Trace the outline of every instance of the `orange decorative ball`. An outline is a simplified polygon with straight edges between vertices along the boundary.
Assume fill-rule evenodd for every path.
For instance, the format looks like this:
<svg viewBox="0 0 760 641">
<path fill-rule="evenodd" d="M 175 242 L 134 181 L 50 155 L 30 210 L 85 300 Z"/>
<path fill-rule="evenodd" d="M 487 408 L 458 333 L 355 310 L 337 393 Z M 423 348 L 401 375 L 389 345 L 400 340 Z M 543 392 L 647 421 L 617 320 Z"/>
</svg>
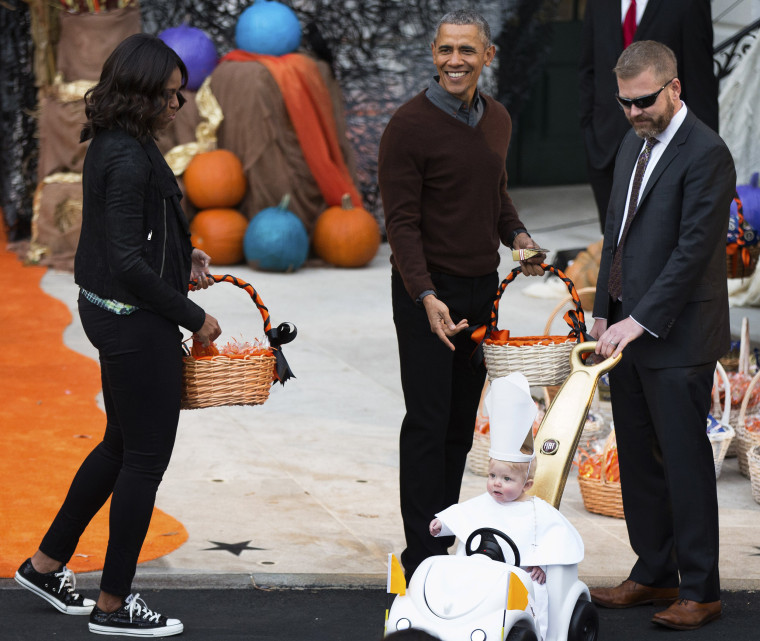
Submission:
<svg viewBox="0 0 760 641">
<path fill-rule="evenodd" d="M 183 176 L 187 194 L 193 204 L 200 209 L 233 207 L 239 203 L 245 194 L 247 184 L 242 164 L 235 154 L 227 150 L 221 149 L 198 154 L 191 160 L 186 169 Z"/>
<path fill-rule="evenodd" d="M 371 214 L 361 207 L 354 207 L 350 197 L 347 193 L 343 197 L 341 206 L 334 206 L 327 209 L 318 217 L 314 228 L 312 242 L 315 253 L 326 262 L 339 267 L 361 267 L 370 262 L 376 254 L 380 244 L 380 232 L 377 222 Z"/>
<path fill-rule="evenodd" d="M 242 262 L 244 255 L 243 240 L 249 221 L 237 210 L 225 208 L 201 210 L 190 223 L 191 239 L 193 246 L 207 253 L 214 265 L 228 265 Z"/>
</svg>

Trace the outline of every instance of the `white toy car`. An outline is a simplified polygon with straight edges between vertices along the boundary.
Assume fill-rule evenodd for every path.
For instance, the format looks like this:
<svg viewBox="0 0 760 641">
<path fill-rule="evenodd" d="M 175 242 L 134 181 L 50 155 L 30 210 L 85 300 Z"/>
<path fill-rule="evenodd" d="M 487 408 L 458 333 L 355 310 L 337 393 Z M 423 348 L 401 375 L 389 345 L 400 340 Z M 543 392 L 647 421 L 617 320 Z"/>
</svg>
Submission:
<svg viewBox="0 0 760 641">
<path fill-rule="evenodd" d="M 518 567 L 520 562 L 519 550 L 509 536 L 493 528 L 481 528 L 472 532 L 465 544 L 466 555 L 433 556 L 422 562 L 412 577 L 405 595 L 396 597 L 388 615 L 387 633 L 409 628 L 423 629 L 445 641 L 536 641 L 541 639 L 538 623 L 533 613 L 533 585 L 528 573 Z M 551 565 L 546 567 L 546 585 L 549 605 L 548 628 L 545 641 L 595 641 L 598 637 L 598 615 L 586 585 L 578 579 L 577 565 Z M 511 583 L 517 580 L 523 584 L 517 590 L 528 594 L 524 609 L 507 609 Z M 507 542 L 512 558 L 505 559 L 503 547 L 497 539 Z"/>
<path fill-rule="evenodd" d="M 492 528 L 481 528 L 472 532 L 465 543 L 465 556 L 433 556 L 423 561 L 414 572 L 405 595 L 396 597 L 387 617 L 386 633 L 409 628 L 423 629 L 445 641 L 541 641 L 540 627 L 531 604 L 535 600 L 532 580 L 520 567 L 520 554 L 515 543 L 507 534 Z M 588 366 L 582 357 L 595 351 L 596 342 L 588 341 L 575 345 L 570 356 L 571 372 L 557 393 L 546 413 L 536 436 L 537 455 L 540 459 L 531 493 L 558 509 L 589 408 L 593 399 L 598 379 L 620 361 L 621 355 Z M 590 599 L 588 587 L 578 579 L 578 564 L 546 565 L 546 588 L 548 596 L 548 624 L 543 641 L 596 641 L 598 637 L 598 614 Z M 516 580 L 521 582 L 523 595 L 527 590 L 527 603 L 519 608 L 507 608 L 511 581 L 514 590 Z M 498 537 L 508 545 L 500 545 Z"/>
</svg>

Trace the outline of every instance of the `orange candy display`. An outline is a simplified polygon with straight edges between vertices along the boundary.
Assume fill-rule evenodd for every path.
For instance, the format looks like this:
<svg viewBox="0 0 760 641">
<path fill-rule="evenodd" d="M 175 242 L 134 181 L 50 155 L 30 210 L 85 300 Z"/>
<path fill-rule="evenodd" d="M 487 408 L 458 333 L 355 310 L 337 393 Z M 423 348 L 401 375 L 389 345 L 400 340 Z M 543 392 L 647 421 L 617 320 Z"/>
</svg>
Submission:
<svg viewBox="0 0 760 641">
<path fill-rule="evenodd" d="M 600 479 L 602 474 L 603 453 L 591 454 L 584 450 L 580 450 L 580 460 L 578 473 L 579 477 L 591 479 Z M 612 482 L 620 482 L 620 477 L 617 446 L 613 443 L 607 451 L 605 465 L 605 480 Z"/>
</svg>

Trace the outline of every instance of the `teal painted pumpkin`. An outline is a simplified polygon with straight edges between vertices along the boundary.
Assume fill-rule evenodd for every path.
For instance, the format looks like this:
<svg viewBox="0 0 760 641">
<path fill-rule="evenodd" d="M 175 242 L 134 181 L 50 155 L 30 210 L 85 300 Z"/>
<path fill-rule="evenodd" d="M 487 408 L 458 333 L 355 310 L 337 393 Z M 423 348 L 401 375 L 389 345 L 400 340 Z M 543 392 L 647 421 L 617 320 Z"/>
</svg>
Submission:
<svg viewBox="0 0 760 641">
<path fill-rule="evenodd" d="M 295 12 L 290 8 L 274 0 L 256 0 L 253 4 L 242 12 L 236 25 L 235 36 L 237 48 L 253 53 L 280 56 L 294 51 L 299 47 L 301 39 L 301 27 Z"/>
<path fill-rule="evenodd" d="M 248 225 L 243 242 L 245 258 L 250 267 L 263 271 L 292 272 L 300 268 L 307 258 L 309 246 L 308 234 L 302 222 L 288 207 L 290 196 L 286 195 L 278 206 L 264 209 L 255 215 Z"/>
</svg>

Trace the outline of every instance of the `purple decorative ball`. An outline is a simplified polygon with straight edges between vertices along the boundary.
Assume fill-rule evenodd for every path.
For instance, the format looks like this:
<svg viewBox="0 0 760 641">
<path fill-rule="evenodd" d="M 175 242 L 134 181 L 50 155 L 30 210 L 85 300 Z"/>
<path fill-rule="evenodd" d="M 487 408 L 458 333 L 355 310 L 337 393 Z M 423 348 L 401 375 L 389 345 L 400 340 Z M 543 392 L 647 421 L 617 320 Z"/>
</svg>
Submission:
<svg viewBox="0 0 760 641">
<path fill-rule="evenodd" d="M 214 69 L 218 61 L 216 49 L 212 41 L 203 30 L 183 25 L 181 26 L 167 29 L 159 34 L 160 38 L 179 55 L 187 67 L 188 75 L 187 89 L 194 91 L 198 89 L 206 78 Z"/>
</svg>

